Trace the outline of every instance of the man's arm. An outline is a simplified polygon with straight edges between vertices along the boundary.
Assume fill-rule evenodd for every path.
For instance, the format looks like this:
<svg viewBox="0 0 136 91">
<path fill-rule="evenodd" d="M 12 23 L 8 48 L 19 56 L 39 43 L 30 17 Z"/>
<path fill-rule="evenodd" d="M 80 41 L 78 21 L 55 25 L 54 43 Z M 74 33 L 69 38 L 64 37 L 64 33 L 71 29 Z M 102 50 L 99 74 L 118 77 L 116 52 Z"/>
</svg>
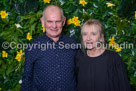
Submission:
<svg viewBox="0 0 136 91">
<path fill-rule="evenodd" d="M 33 82 L 33 59 L 34 61 L 33 57 L 34 59 L 33 55 L 34 57 L 32 50 L 30 51 L 27 49 L 25 52 L 25 58 L 24 71 L 22 81 L 21 87 L 21 91 L 31 91 L 32 90 Z"/>
</svg>

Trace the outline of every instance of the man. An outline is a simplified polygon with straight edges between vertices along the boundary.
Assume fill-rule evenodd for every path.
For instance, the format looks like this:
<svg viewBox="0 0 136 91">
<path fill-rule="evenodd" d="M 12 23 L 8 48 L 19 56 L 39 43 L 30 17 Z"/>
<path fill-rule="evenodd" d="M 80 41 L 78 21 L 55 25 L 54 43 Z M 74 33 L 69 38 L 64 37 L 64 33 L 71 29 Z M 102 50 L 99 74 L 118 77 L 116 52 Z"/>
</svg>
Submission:
<svg viewBox="0 0 136 91">
<path fill-rule="evenodd" d="M 61 8 L 57 6 L 53 5 L 48 5 L 44 10 L 42 19 L 42 23 L 45 28 L 46 32 L 45 35 L 42 36 L 38 38 L 31 42 L 31 45 L 38 43 L 39 44 L 54 44 L 53 47 L 47 49 L 43 51 L 38 47 L 33 47 L 32 50 L 26 49 L 26 55 L 24 68 L 24 72 L 22 80 L 22 85 L 21 90 L 24 91 L 75 91 L 76 87 L 75 75 L 74 70 L 74 57 L 76 52 L 77 51 L 71 48 L 68 49 L 63 46 L 65 44 L 70 44 L 77 43 L 71 38 L 61 34 L 63 26 L 64 26 L 66 19 L 63 14 L 63 12 Z"/>
</svg>

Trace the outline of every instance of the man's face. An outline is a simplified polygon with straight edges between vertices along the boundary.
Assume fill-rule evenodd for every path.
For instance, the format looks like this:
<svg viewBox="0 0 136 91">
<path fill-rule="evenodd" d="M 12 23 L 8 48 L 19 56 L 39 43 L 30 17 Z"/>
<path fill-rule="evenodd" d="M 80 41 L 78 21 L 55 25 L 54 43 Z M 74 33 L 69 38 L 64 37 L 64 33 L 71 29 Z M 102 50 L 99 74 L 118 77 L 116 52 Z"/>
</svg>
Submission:
<svg viewBox="0 0 136 91">
<path fill-rule="evenodd" d="M 55 38 L 59 38 L 60 35 L 62 31 L 63 25 L 65 24 L 65 20 L 63 21 L 62 19 L 60 10 L 50 11 L 52 10 L 46 10 L 44 26 L 46 31 L 46 35 L 52 39 Z"/>
</svg>

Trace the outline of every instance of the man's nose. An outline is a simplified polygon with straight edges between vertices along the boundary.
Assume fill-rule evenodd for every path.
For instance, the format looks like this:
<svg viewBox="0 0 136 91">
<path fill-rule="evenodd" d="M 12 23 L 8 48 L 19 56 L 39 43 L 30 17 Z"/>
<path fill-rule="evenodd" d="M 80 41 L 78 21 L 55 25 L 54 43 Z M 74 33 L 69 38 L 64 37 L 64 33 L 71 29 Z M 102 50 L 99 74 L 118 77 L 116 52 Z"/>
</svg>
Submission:
<svg viewBox="0 0 136 91">
<path fill-rule="evenodd" d="M 53 28 L 56 28 L 57 26 L 55 22 L 53 24 Z"/>
</svg>

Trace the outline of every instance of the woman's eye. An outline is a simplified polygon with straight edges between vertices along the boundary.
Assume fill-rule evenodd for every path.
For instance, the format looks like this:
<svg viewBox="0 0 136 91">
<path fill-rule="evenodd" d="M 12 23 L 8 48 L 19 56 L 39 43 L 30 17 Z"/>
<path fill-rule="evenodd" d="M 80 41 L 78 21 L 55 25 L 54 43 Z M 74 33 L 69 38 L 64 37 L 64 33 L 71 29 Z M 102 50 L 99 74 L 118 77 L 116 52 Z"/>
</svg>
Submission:
<svg viewBox="0 0 136 91">
<path fill-rule="evenodd" d="M 97 35 L 94 33 L 92 33 L 92 35 Z"/>
<path fill-rule="evenodd" d="M 87 34 L 88 33 L 83 33 L 83 36 L 86 36 Z"/>
</svg>

